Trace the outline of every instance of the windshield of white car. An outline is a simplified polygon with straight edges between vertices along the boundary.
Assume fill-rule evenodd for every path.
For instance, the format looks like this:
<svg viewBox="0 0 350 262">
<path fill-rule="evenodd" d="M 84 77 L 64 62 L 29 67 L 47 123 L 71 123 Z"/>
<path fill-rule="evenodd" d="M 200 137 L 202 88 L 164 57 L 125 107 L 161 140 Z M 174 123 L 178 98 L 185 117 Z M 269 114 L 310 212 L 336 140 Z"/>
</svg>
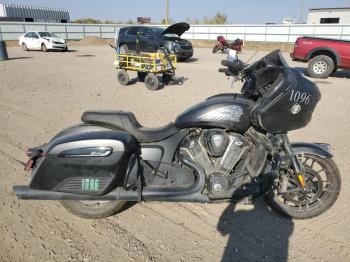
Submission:
<svg viewBox="0 0 350 262">
<path fill-rule="evenodd" d="M 39 37 L 56 37 L 57 39 L 58 36 L 52 33 L 46 32 L 39 32 L 37 33 L 41 36 Z"/>
</svg>

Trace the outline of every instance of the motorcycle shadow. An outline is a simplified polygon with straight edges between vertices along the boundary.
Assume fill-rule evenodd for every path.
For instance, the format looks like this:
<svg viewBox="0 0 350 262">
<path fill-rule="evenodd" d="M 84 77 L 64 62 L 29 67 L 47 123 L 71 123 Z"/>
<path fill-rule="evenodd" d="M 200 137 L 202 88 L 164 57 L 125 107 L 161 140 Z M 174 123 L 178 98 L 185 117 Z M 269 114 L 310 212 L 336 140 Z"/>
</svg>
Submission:
<svg viewBox="0 0 350 262">
<path fill-rule="evenodd" d="M 294 225 L 291 219 L 280 216 L 272 210 L 269 209 L 263 199 L 259 197 L 256 201 L 252 210 L 241 210 L 235 211 L 235 204 L 230 204 L 224 211 L 219 220 L 217 228 L 220 233 L 225 236 L 228 234 L 229 238 L 221 261 L 274 261 L 283 262 L 288 261 L 288 250 L 289 238 L 293 231 Z"/>
</svg>

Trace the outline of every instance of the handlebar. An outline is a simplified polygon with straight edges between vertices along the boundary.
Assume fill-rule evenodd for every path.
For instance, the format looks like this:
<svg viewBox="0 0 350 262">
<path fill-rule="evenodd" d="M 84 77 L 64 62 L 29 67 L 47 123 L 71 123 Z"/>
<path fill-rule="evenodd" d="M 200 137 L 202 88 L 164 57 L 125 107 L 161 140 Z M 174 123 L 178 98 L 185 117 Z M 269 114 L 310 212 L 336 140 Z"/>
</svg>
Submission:
<svg viewBox="0 0 350 262">
<path fill-rule="evenodd" d="M 239 60 L 231 61 L 233 62 L 226 60 L 222 60 L 221 63 L 222 65 L 228 67 L 226 68 L 221 68 L 220 67 L 219 72 L 223 72 L 228 76 L 238 76 L 240 72 L 241 71 L 243 70 L 246 65 L 245 65 L 243 61 Z"/>
<path fill-rule="evenodd" d="M 232 76 L 233 78 L 232 83 L 236 81 L 244 81 L 241 92 L 246 96 L 253 99 L 257 99 L 265 93 L 266 93 L 269 87 L 273 82 L 277 80 L 279 74 L 283 72 L 283 68 L 288 67 L 288 66 L 283 59 L 278 50 L 271 53 L 263 58 L 251 64 L 246 64 L 242 61 L 237 59 L 233 61 L 226 60 L 222 60 L 221 63 L 226 68 L 221 68 L 217 71 L 225 73 L 226 76 Z"/>
</svg>

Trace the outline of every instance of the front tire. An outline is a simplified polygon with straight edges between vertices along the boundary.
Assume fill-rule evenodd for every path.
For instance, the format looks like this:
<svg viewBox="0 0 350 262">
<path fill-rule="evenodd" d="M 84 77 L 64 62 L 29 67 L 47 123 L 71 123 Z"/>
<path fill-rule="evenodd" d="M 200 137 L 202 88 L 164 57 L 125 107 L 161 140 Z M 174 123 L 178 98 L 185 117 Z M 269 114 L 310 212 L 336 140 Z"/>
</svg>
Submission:
<svg viewBox="0 0 350 262">
<path fill-rule="evenodd" d="M 291 218 L 300 219 L 308 219 L 319 215 L 328 210 L 334 204 L 338 197 L 341 189 L 341 178 L 340 173 L 335 163 L 332 159 L 327 159 L 314 155 L 305 153 L 302 159 L 298 160 L 303 164 L 305 170 L 304 174 L 308 192 L 298 191 L 295 181 L 291 176 L 289 180 L 288 192 L 282 193 L 278 193 L 278 185 L 266 195 L 266 199 L 270 206 L 283 215 Z"/>
<path fill-rule="evenodd" d="M 112 216 L 121 211 L 125 204 L 125 201 L 89 201 L 69 200 L 62 200 L 60 202 L 63 207 L 71 213 L 80 217 L 90 219 L 97 219 Z"/>
<path fill-rule="evenodd" d="M 22 47 L 23 51 L 29 51 L 27 45 L 24 43 L 22 43 Z"/>
<path fill-rule="evenodd" d="M 44 43 L 41 45 L 41 49 L 43 52 L 47 52 L 48 50 L 45 44 Z"/>
<path fill-rule="evenodd" d="M 323 55 L 319 55 L 310 60 L 308 67 L 308 72 L 311 77 L 316 78 L 326 78 L 331 75 L 335 67 L 334 62 L 329 56 Z"/>
<path fill-rule="evenodd" d="M 127 54 L 128 52 L 128 46 L 124 44 L 120 46 L 119 49 L 119 54 Z"/>
</svg>

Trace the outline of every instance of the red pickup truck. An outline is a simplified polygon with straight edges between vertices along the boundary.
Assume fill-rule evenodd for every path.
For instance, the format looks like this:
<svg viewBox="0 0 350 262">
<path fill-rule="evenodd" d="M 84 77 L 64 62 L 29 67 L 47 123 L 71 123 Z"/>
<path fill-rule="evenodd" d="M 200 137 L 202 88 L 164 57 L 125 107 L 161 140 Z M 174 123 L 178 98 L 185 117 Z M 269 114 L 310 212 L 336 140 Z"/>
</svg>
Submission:
<svg viewBox="0 0 350 262">
<path fill-rule="evenodd" d="M 340 68 L 346 69 L 350 69 L 350 41 L 324 38 L 310 37 L 299 37 L 295 43 L 293 52 L 290 55 L 293 60 L 298 61 L 305 62 L 309 62 L 308 68 L 308 72 L 311 77 L 318 78 L 326 78 Z"/>
</svg>

